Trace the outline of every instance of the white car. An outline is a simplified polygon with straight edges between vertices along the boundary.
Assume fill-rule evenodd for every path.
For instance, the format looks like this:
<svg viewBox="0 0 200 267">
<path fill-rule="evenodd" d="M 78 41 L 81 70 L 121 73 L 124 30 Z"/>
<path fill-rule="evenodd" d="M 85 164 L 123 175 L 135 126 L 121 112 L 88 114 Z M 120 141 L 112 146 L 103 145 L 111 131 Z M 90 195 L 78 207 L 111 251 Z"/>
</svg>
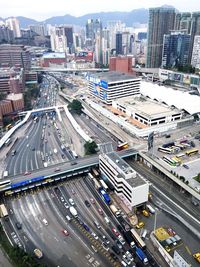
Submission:
<svg viewBox="0 0 200 267">
<path fill-rule="evenodd" d="M 98 235 L 97 237 L 96 233 L 92 232 L 91 234 L 94 238 L 94 239 L 98 240 Z"/>
</svg>

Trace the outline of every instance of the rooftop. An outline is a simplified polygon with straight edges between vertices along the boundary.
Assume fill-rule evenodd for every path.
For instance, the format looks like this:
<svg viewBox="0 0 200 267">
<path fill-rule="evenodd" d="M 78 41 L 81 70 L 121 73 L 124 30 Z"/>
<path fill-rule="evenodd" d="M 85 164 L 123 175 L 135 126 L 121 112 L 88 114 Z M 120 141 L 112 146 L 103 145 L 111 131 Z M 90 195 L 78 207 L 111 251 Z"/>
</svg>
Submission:
<svg viewBox="0 0 200 267">
<path fill-rule="evenodd" d="M 127 80 L 133 80 L 137 79 L 140 80 L 140 78 L 139 78 L 134 75 L 127 74 L 120 72 L 111 71 L 107 72 L 91 74 L 91 76 L 97 79 L 106 81 L 108 83 Z"/>
<path fill-rule="evenodd" d="M 6 99 L 9 100 L 18 100 L 23 99 L 23 94 L 21 93 L 17 93 L 19 94 L 9 94 Z"/>
<path fill-rule="evenodd" d="M 174 109 L 170 108 L 163 104 L 159 103 L 157 103 L 144 97 L 126 97 L 115 101 L 117 102 L 121 105 L 125 105 L 130 111 L 138 113 L 142 115 L 147 118 L 152 119 L 158 117 L 163 117 L 170 116 L 178 113 L 179 111 L 176 109 Z"/>
<path fill-rule="evenodd" d="M 137 187 L 142 185 L 146 183 L 135 171 L 135 170 L 131 168 L 129 164 L 128 164 L 115 152 L 110 152 L 105 155 L 110 158 L 122 171 L 119 175 L 119 176 L 124 178 L 125 179 L 127 183 L 129 183 L 131 187 Z M 125 173 L 126 175 L 130 174 L 128 175 L 132 174 L 131 178 L 128 178 L 128 179 L 122 174 Z"/>
</svg>

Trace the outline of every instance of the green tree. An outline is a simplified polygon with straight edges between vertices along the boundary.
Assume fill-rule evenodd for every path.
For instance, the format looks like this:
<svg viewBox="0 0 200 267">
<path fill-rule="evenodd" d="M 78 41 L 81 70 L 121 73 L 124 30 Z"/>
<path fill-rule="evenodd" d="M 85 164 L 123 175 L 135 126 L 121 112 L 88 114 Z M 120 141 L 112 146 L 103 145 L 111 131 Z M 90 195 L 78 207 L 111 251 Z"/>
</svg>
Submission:
<svg viewBox="0 0 200 267">
<path fill-rule="evenodd" d="M 68 107 L 70 111 L 70 112 L 75 113 L 79 115 L 82 113 L 83 106 L 82 106 L 81 102 L 77 100 L 73 100 L 68 106 Z"/>
<path fill-rule="evenodd" d="M 94 141 L 90 142 L 89 141 L 84 144 L 85 152 L 86 155 L 95 154 L 97 151 L 98 146 L 97 145 Z"/>
</svg>

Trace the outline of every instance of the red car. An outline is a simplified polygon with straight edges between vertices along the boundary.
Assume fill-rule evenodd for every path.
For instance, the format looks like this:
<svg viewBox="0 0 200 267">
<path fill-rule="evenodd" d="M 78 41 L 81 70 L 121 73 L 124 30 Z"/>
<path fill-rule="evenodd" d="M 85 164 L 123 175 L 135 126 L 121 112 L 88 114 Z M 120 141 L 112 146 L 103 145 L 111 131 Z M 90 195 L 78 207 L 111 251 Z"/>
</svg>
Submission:
<svg viewBox="0 0 200 267">
<path fill-rule="evenodd" d="M 75 192 L 72 188 L 72 193 L 74 196 Z"/>
<path fill-rule="evenodd" d="M 100 215 L 103 215 L 103 210 L 100 208 L 99 207 L 98 211 Z"/>
<path fill-rule="evenodd" d="M 114 234 L 118 237 L 119 235 L 119 233 L 113 226 L 112 230 Z"/>
<path fill-rule="evenodd" d="M 69 233 L 67 230 L 63 229 L 62 232 L 66 237 L 67 235 L 68 237 Z"/>
<path fill-rule="evenodd" d="M 25 172 L 24 175 L 30 175 L 32 173 L 30 172 Z"/>
<path fill-rule="evenodd" d="M 176 235 L 175 231 L 171 228 L 168 228 L 167 231 L 170 236 L 172 236 Z"/>
<path fill-rule="evenodd" d="M 92 204 L 95 204 L 95 201 L 92 197 L 90 200 Z"/>
</svg>

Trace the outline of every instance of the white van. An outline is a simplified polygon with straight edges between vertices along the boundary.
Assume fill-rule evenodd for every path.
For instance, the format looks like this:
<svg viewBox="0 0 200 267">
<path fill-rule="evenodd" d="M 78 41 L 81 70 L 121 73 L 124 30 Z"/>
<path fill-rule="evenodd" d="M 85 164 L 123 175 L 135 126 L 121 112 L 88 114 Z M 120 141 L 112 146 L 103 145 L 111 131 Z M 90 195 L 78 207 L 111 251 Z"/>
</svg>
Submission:
<svg viewBox="0 0 200 267">
<path fill-rule="evenodd" d="M 142 234 L 141 237 L 143 239 L 145 239 L 147 234 L 147 229 L 144 229 Z"/>
<path fill-rule="evenodd" d="M 110 223 L 110 219 L 109 221 L 108 217 L 104 217 L 104 219 L 107 225 L 108 224 Z"/>
<path fill-rule="evenodd" d="M 73 199 L 71 198 L 70 197 L 69 201 L 72 206 L 75 204 Z"/>
<path fill-rule="evenodd" d="M 146 205 L 147 208 L 151 214 L 155 214 L 155 210 L 152 206 L 148 204 L 149 205 Z"/>
<path fill-rule="evenodd" d="M 45 225 L 47 226 L 48 225 L 48 221 L 44 218 L 42 221 L 44 224 Z"/>
<path fill-rule="evenodd" d="M 121 265 L 125 267 L 128 265 L 123 261 L 121 261 Z"/>
<path fill-rule="evenodd" d="M 66 219 L 70 222 L 71 221 L 71 217 L 68 215 L 66 215 Z"/>
</svg>

